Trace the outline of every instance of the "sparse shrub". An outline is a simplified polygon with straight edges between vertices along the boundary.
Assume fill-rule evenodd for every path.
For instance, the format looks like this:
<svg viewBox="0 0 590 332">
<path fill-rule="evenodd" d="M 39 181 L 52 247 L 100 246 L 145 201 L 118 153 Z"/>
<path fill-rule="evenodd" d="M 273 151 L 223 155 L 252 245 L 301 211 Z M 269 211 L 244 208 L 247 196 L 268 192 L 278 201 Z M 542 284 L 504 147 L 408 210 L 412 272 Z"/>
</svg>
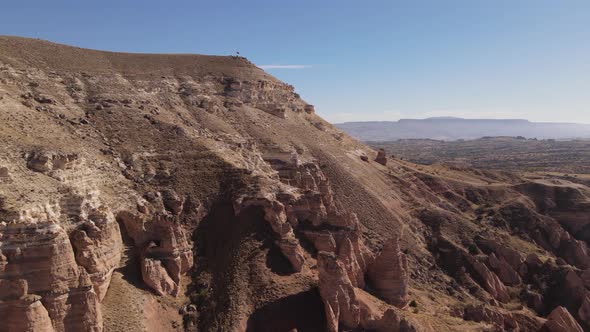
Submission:
<svg viewBox="0 0 590 332">
<path fill-rule="evenodd" d="M 409 304 L 410 307 L 417 308 L 418 306 L 417 302 L 414 300 L 412 300 Z"/>
</svg>

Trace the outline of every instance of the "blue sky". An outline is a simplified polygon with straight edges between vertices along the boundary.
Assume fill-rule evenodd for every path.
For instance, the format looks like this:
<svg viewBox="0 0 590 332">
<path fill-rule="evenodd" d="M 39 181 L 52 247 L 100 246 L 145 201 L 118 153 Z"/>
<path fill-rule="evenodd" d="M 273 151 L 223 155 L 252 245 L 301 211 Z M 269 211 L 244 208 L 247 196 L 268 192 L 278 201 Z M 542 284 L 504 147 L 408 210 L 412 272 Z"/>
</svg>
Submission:
<svg viewBox="0 0 590 332">
<path fill-rule="evenodd" d="M 0 34 L 34 37 L 87 48 L 134 52 L 169 53 L 232 54 L 237 51 L 259 65 L 288 67 L 266 69 L 273 75 L 289 83 L 329 121 L 390 120 L 436 116 L 459 116 L 473 118 L 524 118 L 536 121 L 566 121 L 590 123 L 590 0 L 493 0 L 463 0 L 351 1 L 347 0 L 247 1 L 46 1 L 3 0 L 0 15 Z"/>
</svg>

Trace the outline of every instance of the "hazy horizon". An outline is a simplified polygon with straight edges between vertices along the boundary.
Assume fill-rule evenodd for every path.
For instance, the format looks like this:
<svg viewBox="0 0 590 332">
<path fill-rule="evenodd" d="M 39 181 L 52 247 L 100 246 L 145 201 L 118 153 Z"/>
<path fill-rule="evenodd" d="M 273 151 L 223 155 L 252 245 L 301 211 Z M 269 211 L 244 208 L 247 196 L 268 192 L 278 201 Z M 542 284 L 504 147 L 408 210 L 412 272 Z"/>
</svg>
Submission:
<svg viewBox="0 0 590 332">
<path fill-rule="evenodd" d="M 567 124 L 575 124 L 590 125 L 590 122 L 586 123 L 582 122 L 558 121 L 532 121 L 528 119 L 520 118 L 466 118 L 451 116 L 435 116 L 437 117 L 414 118 L 403 118 L 392 120 L 368 120 L 354 121 L 334 122 L 331 123 L 337 124 L 342 123 L 365 122 L 398 122 L 404 120 L 420 120 L 443 119 L 471 120 L 476 120 L 483 121 L 487 120 L 506 121 L 527 121 L 533 123 L 537 123 L 542 124 L 546 123 Z"/>
<path fill-rule="evenodd" d="M 485 137 L 519 137 L 543 139 L 590 139 L 590 124 L 559 122 L 532 122 L 522 119 L 466 119 L 451 117 L 424 119 L 402 119 L 405 121 L 368 121 L 337 123 L 336 126 L 350 135 L 362 141 L 394 141 L 400 139 L 433 139 L 442 140 L 475 139 Z"/>
</svg>

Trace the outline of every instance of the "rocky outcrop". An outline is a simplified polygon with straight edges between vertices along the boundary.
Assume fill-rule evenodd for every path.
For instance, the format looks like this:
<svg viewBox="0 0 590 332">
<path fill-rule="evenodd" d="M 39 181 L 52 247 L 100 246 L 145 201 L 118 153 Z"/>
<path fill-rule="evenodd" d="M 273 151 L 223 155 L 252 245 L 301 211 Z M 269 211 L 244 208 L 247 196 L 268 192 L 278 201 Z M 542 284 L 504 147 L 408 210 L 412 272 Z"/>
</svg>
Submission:
<svg viewBox="0 0 590 332">
<path fill-rule="evenodd" d="M 321 251 L 318 255 L 319 289 L 323 301 L 327 323 L 326 330 L 330 332 L 336 332 L 343 328 L 356 328 L 360 323 L 360 308 L 355 293 L 354 288 L 343 265 L 338 260 L 334 254 Z"/>
<path fill-rule="evenodd" d="M 366 247 L 362 241 L 360 235 L 357 230 L 345 232 L 343 236 L 337 236 L 338 242 L 338 258 L 343 264 L 348 274 L 349 278 L 355 287 L 361 288 L 365 288 L 365 275 L 369 265 L 373 258 L 372 254 Z"/>
<path fill-rule="evenodd" d="M 170 212 L 174 215 L 178 215 L 182 212 L 185 201 L 185 197 L 181 197 L 172 189 L 167 189 L 162 192 L 162 201 L 164 206 L 166 210 Z"/>
<path fill-rule="evenodd" d="M 367 331 L 386 332 L 395 332 L 428 331 L 432 330 L 424 328 L 417 320 L 407 317 L 403 312 L 386 305 L 381 301 L 361 289 L 355 288 L 355 293 L 360 307 L 361 315 L 359 330 Z"/>
<path fill-rule="evenodd" d="M 122 243 L 119 227 L 110 209 L 103 205 L 87 207 L 87 220 L 71 232 L 70 238 L 75 254 L 77 264 L 85 268 L 93 283 L 95 291 L 102 302 L 109 285 L 112 272 L 118 265 L 121 257 Z"/>
<path fill-rule="evenodd" d="M 47 173 L 48 175 L 52 175 L 56 172 L 72 168 L 79 160 L 79 155 L 76 153 L 63 153 L 51 151 L 37 151 L 24 156 L 27 160 L 27 167 L 36 172 Z"/>
<path fill-rule="evenodd" d="M 569 268 L 567 271 L 564 282 L 563 283 L 563 287 L 562 291 L 568 295 L 568 300 L 574 303 L 579 303 L 582 301 L 585 294 L 587 292 L 582 279 L 580 277 L 573 269 Z"/>
<path fill-rule="evenodd" d="M 498 258 L 495 253 L 491 253 L 487 259 L 487 264 L 503 283 L 509 286 L 512 286 L 520 284 L 522 280 L 519 274 L 513 269 L 511 265 L 502 258 Z"/>
<path fill-rule="evenodd" d="M 3 225 L 0 229 L 2 240 L 0 250 L 5 258 L 0 261 L 0 279 L 4 283 L 8 281 L 8 285 L 17 285 L 18 291 L 4 289 L 0 296 L 0 300 L 7 302 L 0 306 L 0 317 L 33 317 L 34 319 L 21 321 L 14 331 L 25 330 L 26 324 L 32 324 L 41 330 L 47 329 L 47 314 L 50 319 L 50 325 L 57 331 L 73 330 L 80 331 L 101 331 L 102 327 L 99 298 L 95 292 L 92 280 L 84 268 L 77 264 L 72 245 L 64 228 L 51 222 L 43 224 L 17 224 Z M 97 268 L 100 274 L 104 273 Z M 101 249 L 97 248 L 97 254 Z"/>
<path fill-rule="evenodd" d="M 477 280 L 479 278 L 480 283 L 488 293 L 490 293 L 493 297 L 502 302 L 506 302 L 509 301 L 509 295 L 505 285 L 502 283 L 496 274 L 488 269 L 486 265 L 482 263 L 475 259 L 470 259 L 471 266 L 476 273 Z"/>
<path fill-rule="evenodd" d="M 336 247 L 337 249 L 335 240 L 332 234 L 328 231 L 303 231 L 305 238 L 310 241 L 318 252 L 321 251 L 336 253 Z"/>
<path fill-rule="evenodd" d="M 302 270 L 305 259 L 303 255 L 303 251 L 300 245 L 298 240 L 294 237 L 290 237 L 279 240 L 277 244 L 283 254 L 289 261 L 292 267 L 295 272 L 299 272 Z"/>
<path fill-rule="evenodd" d="M 237 215 L 245 208 L 255 206 L 261 208 L 264 212 L 264 219 L 271 227 L 275 236 L 275 243 L 285 257 L 290 262 L 294 272 L 300 272 L 303 266 L 304 262 L 303 250 L 300 245 L 298 240 L 293 232 L 293 228 L 288 221 L 286 210 L 284 205 L 275 198 L 261 197 L 255 197 L 251 198 L 242 198 L 237 200 L 234 204 L 234 210 Z"/>
<path fill-rule="evenodd" d="M 466 320 L 478 322 L 485 322 L 493 326 L 489 331 L 542 331 L 542 328 L 546 320 L 538 317 L 532 317 L 522 310 L 508 310 L 504 308 L 488 305 L 470 305 L 463 309 L 463 318 Z"/>
<path fill-rule="evenodd" d="M 160 296 L 167 295 L 178 296 L 178 284 L 169 276 L 168 272 L 163 265 L 161 261 L 153 258 L 147 257 L 144 255 L 141 259 L 141 273 L 143 281 Z M 145 249 L 151 248 L 149 246 Z"/>
<path fill-rule="evenodd" d="M 501 208 L 498 214 L 514 228 L 528 232 L 533 240 L 544 249 L 553 253 L 557 256 L 563 259 L 568 263 L 582 269 L 590 268 L 590 258 L 587 245 L 582 241 L 576 239 L 569 233 L 555 220 L 549 217 L 537 213 L 532 206 L 523 202 L 513 202 Z"/>
<path fill-rule="evenodd" d="M 168 208 L 164 208 L 163 202 L 156 199 L 153 204 L 142 203 L 143 208 L 134 213 L 123 211 L 118 214 L 117 218 L 124 226 L 127 233 L 133 240 L 134 244 L 141 252 L 141 268 L 143 281 L 158 294 L 166 294 L 176 296 L 181 278 L 181 275 L 189 271 L 193 265 L 192 244 L 189 237 L 190 227 L 186 227 L 181 224 L 179 219 L 180 201 L 175 199 L 167 203 Z M 197 221 L 191 227 L 195 227 L 199 223 Z"/>
<path fill-rule="evenodd" d="M 489 254 L 487 265 L 498 275 L 501 281 L 510 286 L 520 284 L 521 282 L 521 278 L 526 272 L 525 258 L 517 251 L 509 247 L 495 241 L 481 237 L 477 237 L 476 240 L 477 245 Z"/>
<path fill-rule="evenodd" d="M 559 306 L 553 310 L 547 318 L 547 321 L 544 326 L 547 331 L 552 332 L 583 332 L 582 328 L 571 315 L 566 308 Z"/>
<path fill-rule="evenodd" d="M 370 251 L 363 244 L 360 233 L 358 217 L 353 213 L 341 213 L 334 203 L 331 187 L 329 181 L 316 162 L 312 161 L 304 163 L 300 161 L 299 157 L 296 153 L 280 154 L 265 155 L 265 159 L 278 174 L 281 183 L 266 184 L 260 192 L 239 197 L 234 201 L 234 210 L 236 214 L 248 207 L 256 206 L 264 211 L 264 219 L 272 228 L 276 244 L 282 253 L 290 262 L 294 272 L 300 272 L 303 267 L 305 259 L 303 250 L 295 233 L 302 234 L 312 243 L 317 251 L 324 251 L 334 253 L 343 265 L 354 287 L 364 287 L 365 282 L 364 277 L 371 255 Z"/>
<path fill-rule="evenodd" d="M 275 116 L 284 119 L 288 116 L 288 112 L 313 114 L 314 107 L 300 100 L 298 96 L 294 91 L 294 87 L 289 85 L 284 84 L 268 80 L 250 81 L 244 81 L 233 79 L 224 79 L 225 91 L 226 96 L 238 100 L 247 105 L 261 110 Z"/>
<path fill-rule="evenodd" d="M 387 158 L 386 153 L 384 149 L 379 149 L 378 153 L 375 159 L 375 162 L 385 166 L 387 163 Z"/>
<path fill-rule="evenodd" d="M 9 178 L 10 177 L 8 168 L 6 167 L 0 167 L 0 180 L 3 179 Z"/>
<path fill-rule="evenodd" d="M 53 332 L 54 330 L 47 310 L 41 302 L 41 296 L 28 294 L 28 284 L 26 280 L 20 279 L 11 280 L 3 279 L 0 282 L 0 310 L 3 314 L 2 316 L 3 320 L 0 326 L 0 331 L 4 332 L 15 331 L 34 331 Z"/>
<path fill-rule="evenodd" d="M 399 244 L 399 238 L 395 237 L 386 242 L 381 252 L 369 267 L 368 272 L 368 276 L 372 286 L 380 297 L 389 303 L 401 308 L 405 306 L 409 301 L 408 291 L 409 285 L 409 275 L 407 259 L 400 249 Z"/>
<path fill-rule="evenodd" d="M 578 311 L 578 316 L 582 322 L 583 322 L 588 326 L 590 326 L 590 292 L 586 292 L 585 296 L 583 298 L 582 303 L 579 308 Z"/>
<path fill-rule="evenodd" d="M 479 305 L 477 306 L 468 306 L 464 311 L 464 318 L 467 320 L 479 322 L 486 322 L 491 324 L 495 326 L 500 329 L 504 329 L 513 330 L 518 329 L 518 325 L 514 317 L 510 313 L 506 313 L 492 307 L 484 305 Z"/>
<path fill-rule="evenodd" d="M 544 312 L 545 308 L 545 304 L 543 296 L 539 293 L 534 291 L 527 290 L 525 293 L 525 297 L 527 305 L 538 313 L 540 313 Z"/>
</svg>

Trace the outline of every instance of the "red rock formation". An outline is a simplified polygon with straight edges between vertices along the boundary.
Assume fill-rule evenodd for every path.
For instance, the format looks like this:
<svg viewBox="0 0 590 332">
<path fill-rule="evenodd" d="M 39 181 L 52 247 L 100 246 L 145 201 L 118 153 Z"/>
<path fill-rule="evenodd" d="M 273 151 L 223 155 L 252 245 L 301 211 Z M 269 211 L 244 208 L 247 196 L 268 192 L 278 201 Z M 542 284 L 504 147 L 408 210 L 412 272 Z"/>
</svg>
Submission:
<svg viewBox="0 0 590 332">
<path fill-rule="evenodd" d="M 383 332 L 395 332 L 399 331 L 401 319 L 393 309 L 388 309 L 384 312 L 373 303 L 367 300 L 366 296 L 362 295 L 358 296 L 361 314 L 360 326 L 364 329 L 372 331 Z"/>
<path fill-rule="evenodd" d="M 531 291 L 527 291 L 526 295 L 527 305 L 533 309 L 538 313 L 542 313 L 545 309 L 545 306 L 544 299 L 542 295 L 536 292 Z"/>
<path fill-rule="evenodd" d="M 331 233 L 327 231 L 304 231 L 303 233 L 307 239 L 311 242 L 318 252 L 322 251 L 334 253 L 336 252 L 336 243 Z"/>
<path fill-rule="evenodd" d="M 516 321 L 513 316 L 509 313 L 502 312 L 489 306 L 483 305 L 479 305 L 477 306 L 470 306 L 465 308 L 464 319 L 479 322 L 487 322 L 492 324 L 500 329 L 518 330 L 518 325 Z"/>
<path fill-rule="evenodd" d="M 380 164 L 385 165 L 387 164 L 387 158 L 386 153 L 384 149 L 379 149 L 378 153 L 375 159 L 375 163 L 376 162 Z"/>
<path fill-rule="evenodd" d="M 163 191 L 162 195 L 164 207 L 174 215 L 179 215 L 182 211 L 185 199 L 184 197 L 180 197 L 175 191 L 171 189 L 166 189 L 168 190 Z"/>
<path fill-rule="evenodd" d="M 370 253 L 363 244 L 358 234 L 354 232 L 350 232 L 347 238 L 338 241 L 338 258 L 343 264 L 354 287 L 364 288 L 365 284 L 365 273 L 367 269 L 368 261 L 372 258 Z"/>
<path fill-rule="evenodd" d="M 318 256 L 319 288 L 323 302 L 327 321 L 327 326 L 326 330 L 330 332 L 336 332 L 343 328 L 356 328 L 360 323 L 360 308 L 357 301 L 354 289 L 342 263 L 339 262 L 334 254 L 323 252 L 319 252 Z"/>
<path fill-rule="evenodd" d="M 553 310 L 547 318 L 547 321 L 544 326 L 549 332 L 583 332 L 583 329 L 581 327 L 571 315 L 566 308 L 559 306 Z"/>
<path fill-rule="evenodd" d="M 9 172 L 7 167 L 0 167 L 0 179 L 10 178 L 8 177 L 10 177 Z"/>
<path fill-rule="evenodd" d="M 500 280 L 497 275 L 488 269 L 486 265 L 473 258 L 469 259 L 471 265 L 476 273 L 479 280 L 481 284 L 487 292 L 491 294 L 493 297 L 502 302 L 506 302 L 509 301 L 509 295 L 507 290 L 504 284 Z"/>
<path fill-rule="evenodd" d="M 586 291 L 581 304 L 578 310 L 578 315 L 581 321 L 583 321 L 586 325 L 590 326 L 590 292 Z"/>
<path fill-rule="evenodd" d="M 101 301 L 105 297 L 110 281 L 110 278 L 113 271 L 118 265 L 121 257 L 120 252 L 122 248 L 122 244 L 119 227 L 114 217 L 109 209 L 104 206 L 99 206 L 88 210 L 88 220 L 82 224 L 79 228 L 71 232 L 70 239 L 76 254 L 76 262 L 88 272 L 93 283 L 94 289 Z"/>
<path fill-rule="evenodd" d="M 514 271 L 519 272 L 522 270 L 525 260 L 523 256 L 518 251 L 511 248 L 495 241 L 485 238 L 480 237 L 476 238 L 476 242 L 486 253 L 493 254 L 500 260 L 502 260 L 508 264 Z M 516 281 L 516 277 L 512 275 L 505 279 Z M 512 271 L 507 273 L 512 274 Z"/>
<path fill-rule="evenodd" d="M 295 272 L 300 272 L 303 266 L 304 260 L 303 251 L 298 241 L 293 232 L 293 229 L 288 220 L 284 205 L 276 200 L 267 197 L 261 198 L 256 197 L 252 198 L 242 198 L 235 202 L 234 209 L 237 215 L 246 207 L 255 206 L 263 208 L 265 221 L 271 226 L 276 238 L 276 244 L 279 248 L 284 256 L 288 259 L 292 267 Z"/>
<path fill-rule="evenodd" d="M 590 288 L 590 269 L 587 269 L 583 271 L 580 276 L 581 277 L 583 281 L 585 286 Z"/>
<path fill-rule="evenodd" d="M 141 260 L 141 268 L 142 278 L 145 283 L 159 295 L 169 295 L 176 296 L 178 293 L 178 285 L 170 277 L 167 270 L 163 266 L 161 261 L 151 258 L 146 257 Z"/>
<path fill-rule="evenodd" d="M 385 301 L 398 307 L 404 307 L 409 301 L 408 291 L 409 275 L 407 260 L 405 256 L 401 251 L 399 245 L 399 238 L 395 237 L 386 242 L 381 252 L 376 258 L 373 263 L 369 266 L 368 273 L 369 280 L 376 291 Z"/>
<path fill-rule="evenodd" d="M 0 230 L 2 237 L 2 253 L 7 259 L 0 262 L 0 276 L 1 280 L 13 275 L 23 278 L 19 283 L 18 291 L 19 295 L 34 294 L 26 301 L 10 302 L 16 305 L 0 306 L 0 317 L 34 317 L 30 323 L 25 320 L 20 324 L 32 324 L 40 330 L 47 328 L 46 312 L 49 316 L 51 324 L 56 331 L 72 330 L 81 331 L 101 330 L 102 326 L 99 299 L 95 292 L 92 281 L 84 268 L 78 266 L 71 243 L 64 229 L 57 224 L 48 223 L 44 224 L 18 224 L 3 226 Z M 103 276 L 109 270 L 108 266 L 95 265 L 97 275 Z M 13 297 L 10 292 L 1 291 L 0 300 Z M 25 246 L 17 245 L 23 241 L 33 244 Z M 96 254 L 101 256 L 101 249 L 96 247 Z M 97 280 L 97 288 L 103 285 Z M 109 257 L 105 254 L 106 261 L 110 261 Z"/>
<path fill-rule="evenodd" d="M 41 302 L 41 296 L 28 294 L 28 285 L 26 280 L 20 279 L 12 280 L 0 279 L 0 312 L 3 313 L 0 325 L 0 331 L 54 331 L 51 322 L 48 312 Z"/>
<path fill-rule="evenodd" d="M 488 256 L 487 262 L 488 266 L 489 266 L 504 284 L 511 286 L 517 285 L 521 283 L 521 278 L 517 272 L 513 269 L 511 265 L 506 262 L 503 258 L 499 258 L 493 253 Z"/>
<path fill-rule="evenodd" d="M 464 309 L 464 319 L 479 322 L 486 322 L 494 327 L 489 330 L 491 331 L 543 331 L 542 327 L 545 324 L 546 320 L 542 318 L 529 315 L 527 310 L 508 310 L 504 308 L 487 305 L 470 305 Z M 488 329 L 483 329 L 487 331 Z"/>
<path fill-rule="evenodd" d="M 293 236 L 284 238 L 277 242 L 278 246 L 283 254 L 289 261 L 292 267 L 295 272 L 299 272 L 302 270 L 305 259 L 304 260 L 303 251 L 298 240 Z"/>
<path fill-rule="evenodd" d="M 9 307 L 6 318 L 2 323 L 6 331 L 42 331 L 52 332 L 54 331 L 47 311 L 41 302 L 39 297 L 29 297 L 29 298 L 18 301 L 4 303 L 3 305 Z"/>
<path fill-rule="evenodd" d="M 132 213 L 128 211 L 121 211 L 117 217 L 123 224 L 127 232 L 132 239 L 136 247 L 142 248 L 141 263 L 142 279 L 159 294 L 176 295 L 182 274 L 188 272 L 193 265 L 192 244 L 190 238 L 191 229 L 186 229 L 179 221 L 183 200 L 173 193 L 168 193 L 163 195 L 155 195 L 155 197 L 165 197 L 162 201 L 154 200 L 154 208 L 144 208 L 138 209 L 149 213 Z M 197 219 L 191 227 L 195 227 L 199 223 Z M 163 207 L 167 203 L 169 207 Z"/>
</svg>

